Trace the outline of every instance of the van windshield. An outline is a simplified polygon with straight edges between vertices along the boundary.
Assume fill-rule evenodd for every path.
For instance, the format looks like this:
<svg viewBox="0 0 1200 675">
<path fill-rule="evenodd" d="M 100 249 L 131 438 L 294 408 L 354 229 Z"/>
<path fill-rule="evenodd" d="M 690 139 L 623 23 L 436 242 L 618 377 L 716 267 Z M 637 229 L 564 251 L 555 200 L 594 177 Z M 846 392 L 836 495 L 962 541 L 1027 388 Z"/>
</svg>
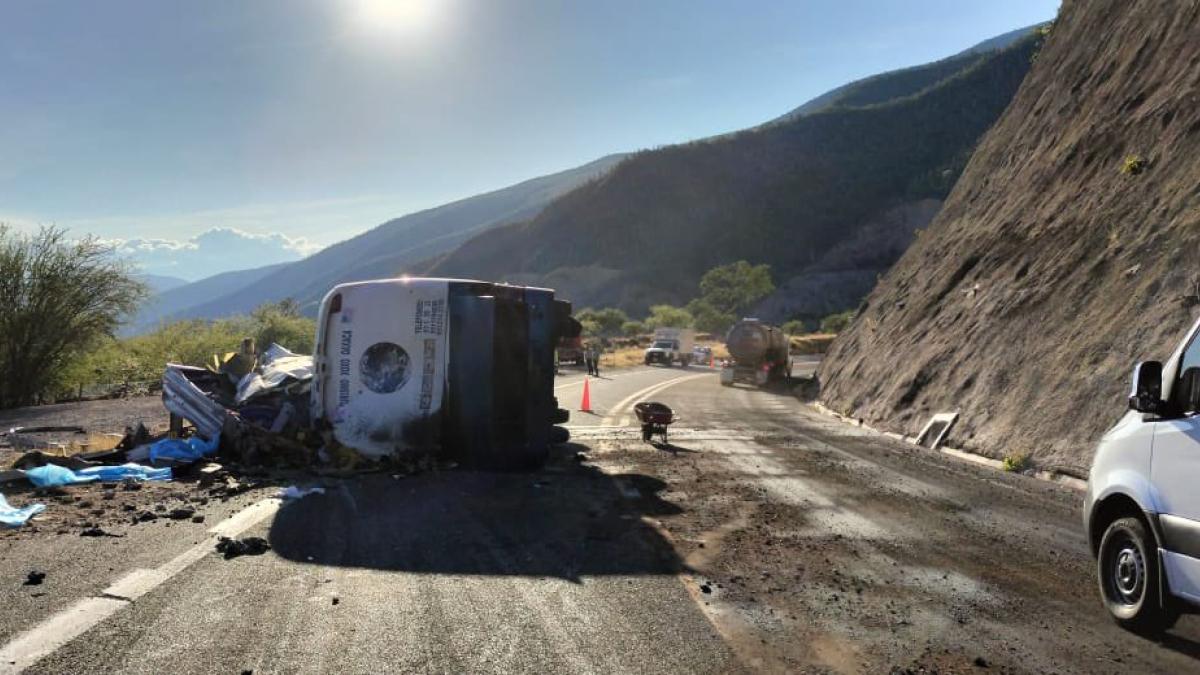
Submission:
<svg viewBox="0 0 1200 675">
<path fill-rule="evenodd" d="M 654 343 L 653 347 L 661 349 L 676 349 L 676 344 L 674 341 L 666 340 L 659 340 Z"/>
</svg>

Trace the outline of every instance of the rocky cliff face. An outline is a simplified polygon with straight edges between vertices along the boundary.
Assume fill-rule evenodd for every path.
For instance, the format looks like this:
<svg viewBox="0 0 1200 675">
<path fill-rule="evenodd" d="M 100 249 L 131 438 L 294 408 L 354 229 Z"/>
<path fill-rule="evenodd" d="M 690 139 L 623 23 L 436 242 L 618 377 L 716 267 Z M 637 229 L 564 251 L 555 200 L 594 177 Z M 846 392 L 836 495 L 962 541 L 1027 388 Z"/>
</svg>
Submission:
<svg viewBox="0 0 1200 675">
<path fill-rule="evenodd" d="M 987 454 L 1029 453 L 1040 466 L 1085 473 L 1098 435 L 1122 414 L 1131 365 L 1140 358 L 1165 357 L 1196 314 L 1200 298 L 1200 4 L 1191 1 L 1067 0 L 1015 99 L 981 143 L 938 216 L 867 299 L 851 329 L 837 340 L 818 374 L 826 405 L 887 428 L 914 434 L 933 412 L 958 409 L 963 413 L 950 441 Z"/>
</svg>

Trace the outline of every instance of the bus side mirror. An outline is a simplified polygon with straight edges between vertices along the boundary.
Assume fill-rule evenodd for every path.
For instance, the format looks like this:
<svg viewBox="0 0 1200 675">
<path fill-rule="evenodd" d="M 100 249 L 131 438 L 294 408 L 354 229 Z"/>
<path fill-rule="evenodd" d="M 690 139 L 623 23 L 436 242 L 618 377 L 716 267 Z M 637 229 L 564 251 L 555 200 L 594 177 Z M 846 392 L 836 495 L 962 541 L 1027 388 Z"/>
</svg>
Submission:
<svg viewBox="0 0 1200 675">
<path fill-rule="evenodd" d="M 1159 414 L 1164 410 L 1165 405 L 1162 399 L 1162 363 L 1157 361 L 1145 361 L 1137 364 L 1134 369 L 1132 388 L 1129 399 L 1129 407 L 1138 412 Z"/>
</svg>

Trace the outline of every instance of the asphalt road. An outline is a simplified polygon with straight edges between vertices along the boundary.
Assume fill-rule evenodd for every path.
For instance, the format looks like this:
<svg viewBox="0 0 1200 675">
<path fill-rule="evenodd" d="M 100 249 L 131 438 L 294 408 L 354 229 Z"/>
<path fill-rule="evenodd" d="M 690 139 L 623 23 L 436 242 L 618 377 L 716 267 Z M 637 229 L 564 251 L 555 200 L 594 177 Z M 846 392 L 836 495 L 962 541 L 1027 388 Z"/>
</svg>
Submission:
<svg viewBox="0 0 1200 675">
<path fill-rule="evenodd" d="M 280 505 L 266 486 L 212 506 L 205 524 L 151 522 L 119 530 L 120 537 L 90 538 L 47 532 L 0 538 L 0 672 L 337 672 L 1041 672 L 1186 672 L 1200 669 L 1200 623 L 1188 616 L 1164 642 L 1128 636 L 1106 620 L 1097 601 L 1079 522 L 1079 493 L 1027 477 L 1006 474 L 886 439 L 826 418 L 787 393 L 721 387 L 708 369 L 637 368 L 588 380 L 593 413 L 572 413 L 572 441 L 539 473 L 493 474 L 448 470 L 401 478 L 378 474 L 324 483 L 327 492 Z M 680 413 L 668 447 L 642 444 L 631 412 L 634 401 L 665 401 Z M 211 550 L 220 532 L 264 537 L 272 551 L 226 560 Z M 574 373 L 561 378 L 556 392 L 564 407 L 578 408 L 584 379 Z M 48 572 L 41 586 L 21 585 L 30 568 Z"/>
</svg>

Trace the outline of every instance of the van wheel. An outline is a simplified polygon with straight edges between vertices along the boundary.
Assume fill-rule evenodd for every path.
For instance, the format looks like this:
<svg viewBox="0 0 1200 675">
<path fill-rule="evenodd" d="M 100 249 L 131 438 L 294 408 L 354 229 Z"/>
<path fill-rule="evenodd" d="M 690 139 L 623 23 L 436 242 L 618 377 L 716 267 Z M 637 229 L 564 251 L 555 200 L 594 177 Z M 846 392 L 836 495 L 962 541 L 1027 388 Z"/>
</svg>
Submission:
<svg viewBox="0 0 1200 675">
<path fill-rule="evenodd" d="M 1100 593 L 1110 614 L 1121 627 L 1142 634 L 1156 634 L 1172 626 L 1180 615 L 1177 609 L 1162 606 L 1159 598 L 1160 572 L 1157 550 L 1143 522 L 1135 517 L 1123 517 L 1111 523 L 1102 537 L 1097 558 L 1097 569 Z"/>
</svg>

